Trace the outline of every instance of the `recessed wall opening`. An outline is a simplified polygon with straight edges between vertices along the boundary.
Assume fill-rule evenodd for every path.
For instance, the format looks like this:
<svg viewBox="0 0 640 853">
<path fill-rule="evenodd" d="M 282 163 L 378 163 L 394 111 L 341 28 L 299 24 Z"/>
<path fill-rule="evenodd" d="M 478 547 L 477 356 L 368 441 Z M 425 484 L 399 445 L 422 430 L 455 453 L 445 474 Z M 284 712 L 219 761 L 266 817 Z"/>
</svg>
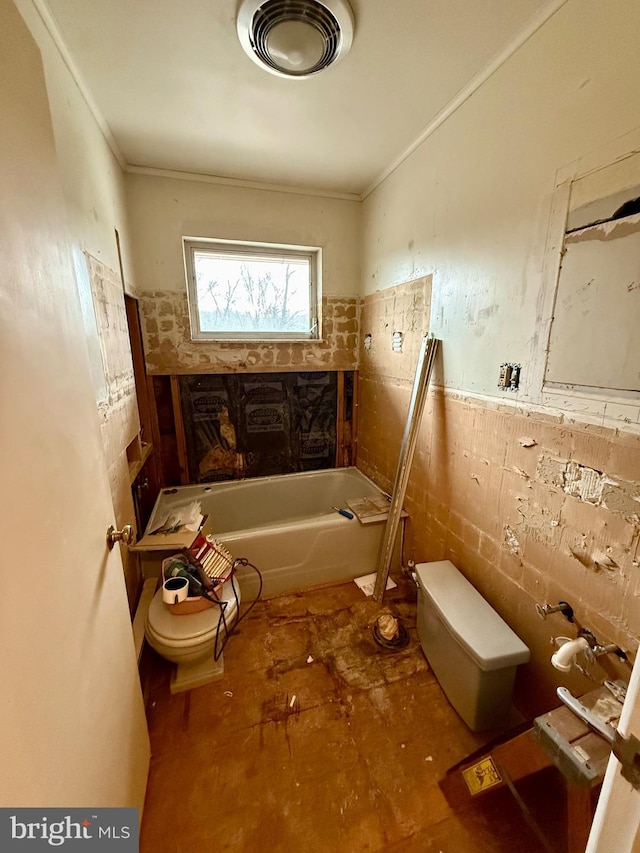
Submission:
<svg viewBox="0 0 640 853">
<path fill-rule="evenodd" d="M 640 320 L 640 184 L 606 193 L 608 168 L 596 173 L 603 197 L 588 201 L 569 213 L 563 243 L 550 334 L 544 386 L 546 390 L 574 391 L 604 399 L 640 400 L 640 375 L 636 367 L 640 362 L 640 341 L 636 333 Z M 590 175 L 572 184 L 571 196 L 580 202 L 582 196 L 597 192 L 596 177 Z M 630 183 L 629 172 L 640 178 L 640 158 L 628 158 L 626 183 Z M 619 165 L 611 167 L 611 189 L 614 189 Z"/>
</svg>

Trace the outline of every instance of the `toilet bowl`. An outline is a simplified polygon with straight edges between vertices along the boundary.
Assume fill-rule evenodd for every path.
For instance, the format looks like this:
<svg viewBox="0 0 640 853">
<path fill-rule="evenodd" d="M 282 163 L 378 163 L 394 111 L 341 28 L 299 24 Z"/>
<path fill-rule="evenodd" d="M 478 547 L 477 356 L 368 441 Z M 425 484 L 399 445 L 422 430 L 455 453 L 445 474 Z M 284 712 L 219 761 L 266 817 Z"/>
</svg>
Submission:
<svg viewBox="0 0 640 853">
<path fill-rule="evenodd" d="M 222 586 L 220 601 L 227 604 L 224 611 L 226 628 L 221 616 L 221 608 L 216 605 L 200 612 L 187 615 L 174 615 L 163 601 L 161 587 L 154 595 L 147 612 L 145 623 L 145 636 L 151 647 L 164 658 L 176 664 L 171 680 L 170 688 L 172 693 L 182 692 L 211 682 L 222 677 L 224 670 L 223 655 L 216 661 L 214 657 L 217 636 L 219 649 L 225 638 L 227 630 L 232 628 L 237 616 L 237 609 L 240 599 L 240 591 L 236 583 L 237 602 L 232 583 L 231 579 Z"/>
</svg>

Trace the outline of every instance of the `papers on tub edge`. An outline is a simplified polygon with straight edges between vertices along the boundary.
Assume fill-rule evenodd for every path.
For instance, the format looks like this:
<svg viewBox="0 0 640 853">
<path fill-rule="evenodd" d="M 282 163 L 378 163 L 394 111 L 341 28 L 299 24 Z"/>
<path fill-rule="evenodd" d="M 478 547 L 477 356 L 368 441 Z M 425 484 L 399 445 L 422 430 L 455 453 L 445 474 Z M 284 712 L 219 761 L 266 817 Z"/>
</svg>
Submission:
<svg viewBox="0 0 640 853">
<path fill-rule="evenodd" d="M 365 596 L 372 596 L 374 592 L 376 577 L 376 573 L 375 572 L 354 579 L 354 583 L 361 589 Z M 394 588 L 398 585 L 390 578 L 388 577 L 385 589 L 389 590 Z"/>
</svg>

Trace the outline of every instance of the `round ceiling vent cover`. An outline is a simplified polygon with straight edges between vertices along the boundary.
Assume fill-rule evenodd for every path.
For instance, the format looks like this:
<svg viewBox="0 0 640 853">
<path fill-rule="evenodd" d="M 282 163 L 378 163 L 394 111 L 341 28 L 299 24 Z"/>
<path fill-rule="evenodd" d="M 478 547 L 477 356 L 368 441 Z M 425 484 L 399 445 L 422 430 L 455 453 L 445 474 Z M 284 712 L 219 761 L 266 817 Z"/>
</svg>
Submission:
<svg viewBox="0 0 640 853">
<path fill-rule="evenodd" d="M 353 34 L 353 15 L 346 0 L 262 0 L 243 0 L 238 11 L 237 24 L 238 35 L 243 48 L 253 61 L 269 72 L 281 76 L 303 78 L 316 74 L 342 58 L 350 50 Z"/>
</svg>

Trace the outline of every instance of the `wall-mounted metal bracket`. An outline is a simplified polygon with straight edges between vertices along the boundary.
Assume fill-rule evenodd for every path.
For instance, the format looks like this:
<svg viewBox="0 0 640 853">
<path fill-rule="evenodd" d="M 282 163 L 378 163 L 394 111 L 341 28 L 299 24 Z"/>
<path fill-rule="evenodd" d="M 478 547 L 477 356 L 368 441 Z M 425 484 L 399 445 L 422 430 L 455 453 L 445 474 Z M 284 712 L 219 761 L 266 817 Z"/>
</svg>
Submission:
<svg viewBox="0 0 640 853">
<path fill-rule="evenodd" d="M 640 740 L 633 735 L 626 737 L 622 735 L 585 706 L 564 687 L 558 687 L 557 694 L 560 699 L 571 711 L 605 739 L 610 744 L 614 755 L 622 765 L 621 774 L 636 790 L 640 790 Z"/>
</svg>

